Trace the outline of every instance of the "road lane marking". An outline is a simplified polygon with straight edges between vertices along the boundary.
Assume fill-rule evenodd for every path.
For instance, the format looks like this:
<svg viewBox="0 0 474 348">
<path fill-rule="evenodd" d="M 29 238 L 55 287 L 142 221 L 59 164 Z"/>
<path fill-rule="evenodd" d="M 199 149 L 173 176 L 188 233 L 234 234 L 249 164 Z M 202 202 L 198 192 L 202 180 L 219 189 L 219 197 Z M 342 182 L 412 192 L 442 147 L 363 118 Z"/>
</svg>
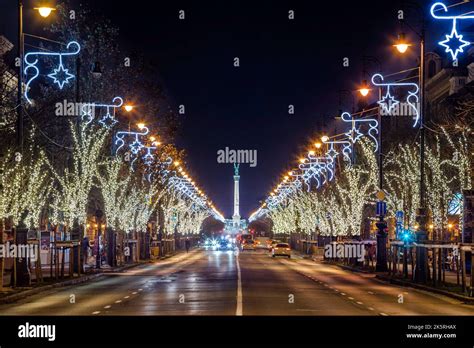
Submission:
<svg viewBox="0 0 474 348">
<path fill-rule="evenodd" d="M 100 313 L 100 311 L 96 311 L 91 314 L 96 315 Z"/>
<path fill-rule="evenodd" d="M 131 296 L 128 295 L 123 297 L 125 299 L 127 299 Z"/>
<path fill-rule="evenodd" d="M 374 311 L 374 308 L 370 307 L 367 307 L 369 310 Z"/>
<path fill-rule="evenodd" d="M 104 309 L 108 309 L 111 308 L 111 305 L 108 305 L 104 307 Z"/>
<path fill-rule="evenodd" d="M 363 302 L 357 301 L 356 303 L 360 305 L 363 305 Z"/>
<path fill-rule="evenodd" d="M 239 255 L 237 252 L 236 257 L 236 261 L 238 277 L 237 292 L 237 299 L 236 316 L 241 316 L 243 315 L 242 302 L 242 287 L 241 274 L 241 270 L 239 260 Z"/>
<path fill-rule="evenodd" d="M 139 289 L 137 290 L 139 291 L 143 291 L 143 289 L 141 288 Z"/>
<path fill-rule="evenodd" d="M 122 301 L 121 300 L 117 300 L 117 301 L 114 302 L 116 303 L 121 303 Z"/>
<path fill-rule="evenodd" d="M 340 294 L 343 296 L 347 295 L 346 294 L 342 292 Z"/>
<path fill-rule="evenodd" d="M 380 315 L 384 316 L 388 316 L 388 314 L 384 313 L 381 312 Z"/>
<path fill-rule="evenodd" d="M 132 292 L 133 295 L 136 295 L 138 293 L 136 292 Z"/>
<path fill-rule="evenodd" d="M 371 291 L 368 291 L 368 293 L 373 295 L 375 294 Z"/>
</svg>

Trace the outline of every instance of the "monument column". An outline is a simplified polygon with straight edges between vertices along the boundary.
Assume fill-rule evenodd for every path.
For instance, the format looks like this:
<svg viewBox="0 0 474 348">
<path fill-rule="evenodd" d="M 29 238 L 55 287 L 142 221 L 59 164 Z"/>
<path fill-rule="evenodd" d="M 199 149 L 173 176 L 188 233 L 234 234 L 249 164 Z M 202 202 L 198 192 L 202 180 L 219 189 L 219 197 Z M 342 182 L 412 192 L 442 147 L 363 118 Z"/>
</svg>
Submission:
<svg viewBox="0 0 474 348">
<path fill-rule="evenodd" d="M 239 164 L 234 164 L 234 211 L 233 218 L 234 222 L 239 223 L 240 223 L 239 202 L 239 178 L 240 180 L 239 171 Z"/>
</svg>

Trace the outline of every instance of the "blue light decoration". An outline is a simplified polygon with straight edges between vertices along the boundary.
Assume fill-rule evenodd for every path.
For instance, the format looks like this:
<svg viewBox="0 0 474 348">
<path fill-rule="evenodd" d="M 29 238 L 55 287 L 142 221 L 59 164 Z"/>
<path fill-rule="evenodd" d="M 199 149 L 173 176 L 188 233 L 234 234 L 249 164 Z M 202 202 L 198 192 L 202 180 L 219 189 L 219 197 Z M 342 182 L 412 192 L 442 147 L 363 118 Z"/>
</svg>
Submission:
<svg viewBox="0 0 474 348">
<path fill-rule="evenodd" d="M 368 118 L 355 119 L 351 114 L 347 112 L 343 112 L 341 115 L 341 119 L 345 122 L 351 123 L 352 127 L 345 135 L 351 140 L 353 144 L 357 142 L 364 134 L 360 130 L 360 124 L 366 123 L 369 128 L 366 134 L 373 140 L 375 144 L 375 148 L 374 152 L 378 152 L 378 140 L 376 136 L 378 133 L 378 122 L 376 119 Z"/>
<path fill-rule="evenodd" d="M 158 148 L 153 146 L 149 147 L 145 146 L 144 148 L 146 151 L 142 158 L 144 164 L 149 167 L 154 163 L 155 159 L 155 158 L 152 153 L 152 151 L 156 150 Z"/>
<path fill-rule="evenodd" d="M 123 106 L 123 98 L 117 96 L 112 100 L 113 104 L 107 104 L 87 103 L 82 105 L 81 112 L 81 117 L 85 124 L 86 125 L 90 124 L 94 118 L 93 112 L 97 108 L 105 108 L 106 114 L 98 121 L 102 126 L 108 129 L 112 128 L 118 121 L 116 120 L 115 115 L 115 110 Z"/>
<path fill-rule="evenodd" d="M 461 193 L 455 193 L 450 201 L 449 200 L 448 207 L 448 215 L 461 215 L 462 212 L 463 196 Z"/>
<path fill-rule="evenodd" d="M 451 33 L 445 35 L 446 39 L 437 43 L 445 48 L 445 52 L 450 54 L 453 61 L 456 61 L 459 53 L 464 53 L 464 48 L 472 44 L 470 42 L 463 39 L 463 35 L 458 33 L 457 28 L 457 24 L 458 20 L 474 19 L 474 15 L 459 15 L 455 16 L 443 15 L 437 15 L 436 12 L 441 11 L 448 12 L 448 8 L 445 4 L 441 2 L 437 2 L 431 6 L 431 10 L 430 11 L 433 18 L 443 20 L 452 20 L 452 28 Z"/>
<path fill-rule="evenodd" d="M 143 125 L 142 132 L 121 131 L 116 133 L 116 138 L 115 145 L 119 145 L 116 150 L 116 155 L 120 150 L 121 148 L 125 146 L 126 142 L 124 138 L 129 137 L 133 139 L 133 142 L 129 143 L 129 147 L 130 151 L 133 155 L 137 155 L 144 146 L 144 144 L 140 141 L 140 137 L 145 136 L 149 133 L 149 129 Z"/>
<path fill-rule="evenodd" d="M 76 55 L 80 52 L 81 48 L 79 43 L 75 41 L 72 41 L 67 44 L 66 49 L 72 51 L 68 52 L 44 52 L 40 51 L 36 52 L 28 52 L 24 58 L 25 67 L 23 73 L 28 76 L 29 71 L 34 71 L 26 83 L 24 95 L 29 104 L 33 104 L 28 95 L 31 83 L 40 76 L 40 70 L 37 65 L 39 61 L 39 57 L 58 57 L 58 66 L 50 73 L 46 76 L 53 80 L 53 84 L 57 84 L 60 90 L 64 89 L 65 84 L 69 84 L 71 79 L 75 78 L 75 75 L 70 73 L 68 69 L 63 66 L 63 57 Z M 30 60 L 30 58 L 34 58 L 34 60 Z"/>
<path fill-rule="evenodd" d="M 409 88 L 407 97 L 406 98 L 406 102 L 411 109 L 414 115 L 414 122 L 413 127 L 416 127 L 419 121 L 420 116 L 418 107 L 419 99 L 418 94 L 420 90 L 418 84 L 411 82 L 389 82 L 391 83 L 384 82 L 384 77 L 380 74 L 374 74 L 371 80 L 373 85 L 379 87 L 386 88 L 386 94 L 377 102 L 382 109 L 382 114 L 386 114 L 391 116 L 394 110 L 393 110 L 400 102 L 395 97 L 391 95 L 390 91 L 394 88 Z"/>
<path fill-rule="evenodd" d="M 404 220 L 404 212 L 402 211 L 397 211 L 396 214 L 396 235 L 399 239 L 402 233 Z"/>
<path fill-rule="evenodd" d="M 336 156 L 340 153 L 336 150 L 335 145 L 342 145 L 342 149 L 343 159 L 348 162 L 351 163 L 352 143 L 351 141 L 347 140 L 326 140 L 328 141 L 323 141 L 323 143 L 328 144 L 329 148 L 327 152 L 326 151 L 326 155 L 330 157 L 334 160 Z"/>
<path fill-rule="evenodd" d="M 316 188 L 318 189 L 329 181 L 332 181 L 334 177 L 334 160 L 332 157 L 328 156 L 323 157 L 315 156 L 310 152 L 307 157 L 309 159 L 303 163 L 299 163 L 299 167 L 301 174 L 292 174 L 292 176 L 296 177 L 298 180 L 303 181 L 309 193 L 311 186 L 311 180 L 315 180 L 316 184 Z"/>
</svg>

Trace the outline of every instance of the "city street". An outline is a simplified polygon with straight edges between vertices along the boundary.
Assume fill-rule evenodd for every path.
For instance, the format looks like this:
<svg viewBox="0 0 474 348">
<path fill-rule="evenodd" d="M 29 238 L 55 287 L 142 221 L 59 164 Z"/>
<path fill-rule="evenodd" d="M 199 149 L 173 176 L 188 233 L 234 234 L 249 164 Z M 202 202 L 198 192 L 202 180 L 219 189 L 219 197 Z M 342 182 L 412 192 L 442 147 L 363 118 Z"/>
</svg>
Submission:
<svg viewBox="0 0 474 348">
<path fill-rule="evenodd" d="M 168 259 L 130 269 L 122 273 L 110 273 L 86 283 L 40 293 L 19 302 L 0 306 L 0 315 L 118 315 L 245 315 L 290 315 L 294 316 L 351 315 L 383 316 L 396 315 L 474 315 L 474 307 L 443 296 L 387 284 L 375 279 L 373 274 L 355 273 L 330 265 L 321 264 L 295 255 L 290 259 L 274 259 L 263 250 L 253 252 L 209 251 L 198 249 L 187 253 L 180 253 Z M 75 304 L 70 301 L 71 295 L 75 295 Z"/>
</svg>

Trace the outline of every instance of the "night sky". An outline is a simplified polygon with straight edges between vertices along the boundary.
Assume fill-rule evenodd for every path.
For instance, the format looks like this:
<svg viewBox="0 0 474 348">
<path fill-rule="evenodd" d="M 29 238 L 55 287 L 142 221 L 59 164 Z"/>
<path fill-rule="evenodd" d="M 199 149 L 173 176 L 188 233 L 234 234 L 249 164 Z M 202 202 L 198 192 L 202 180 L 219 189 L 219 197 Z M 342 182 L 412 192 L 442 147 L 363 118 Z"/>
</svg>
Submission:
<svg viewBox="0 0 474 348">
<path fill-rule="evenodd" d="M 159 67 L 161 78 L 174 105 L 184 104 L 186 109 L 177 143 L 188 152 L 188 166 L 193 177 L 227 217 L 232 216 L 233 178 L 232 164 L 217 164 L 217 151 L 226 147 L 233 149 L 249 149 L 258 151 L 258 164 L 254 169 L 246 165 L 241 165 L 241 215 L 246 218 L 267 195 L 269 191 L 315 136 L 322 131 L 331 132 L 339 106 L 339 89 L 355 90 L 362 79 L 362 55 L 376 56 L 382 63 L 382 70 L 388 72 L 416 66 L 415 54 L 408 55 L 403 58 L 393 53 L 392 45 L 400 28 L 396 17 L 400 5 L 398 1 L 325 1 L 277 1 L 273 0 L 233 1 L 89 1 L 82 0 L 92 8 L 108 17 L 120 30 L 121 45 L 140 51 Z M 0 31 L 16 41 L 15 1 L 0 0 Z M 342 57 L 350 57 L 350 68 L 342 68 Z M 240 68 L 233 67 L 233 57 L 240 57 Z M 186 20 L 178 20 L 178 12 L 185 9 Z M 295 20 L 288 20 L 288 10 L 295 10 Z M 375 73 L 378 65 L 368 64 L 369 73 Z M 289 104 L 295 105 L 295 115 L 288 114 Z M 346 97 L 342 100 L 346 110 L 352 102 Z M 25 27 L 26 31 L 40 30 L 33 25 Z M 34 7 L 34 0 L 26 0 L 24 5 Z M 425 2 L 424 7 L 427 14 L 429 4 Z M 413 38 L 407 29 L 408 38 Z"/>
</svg>

